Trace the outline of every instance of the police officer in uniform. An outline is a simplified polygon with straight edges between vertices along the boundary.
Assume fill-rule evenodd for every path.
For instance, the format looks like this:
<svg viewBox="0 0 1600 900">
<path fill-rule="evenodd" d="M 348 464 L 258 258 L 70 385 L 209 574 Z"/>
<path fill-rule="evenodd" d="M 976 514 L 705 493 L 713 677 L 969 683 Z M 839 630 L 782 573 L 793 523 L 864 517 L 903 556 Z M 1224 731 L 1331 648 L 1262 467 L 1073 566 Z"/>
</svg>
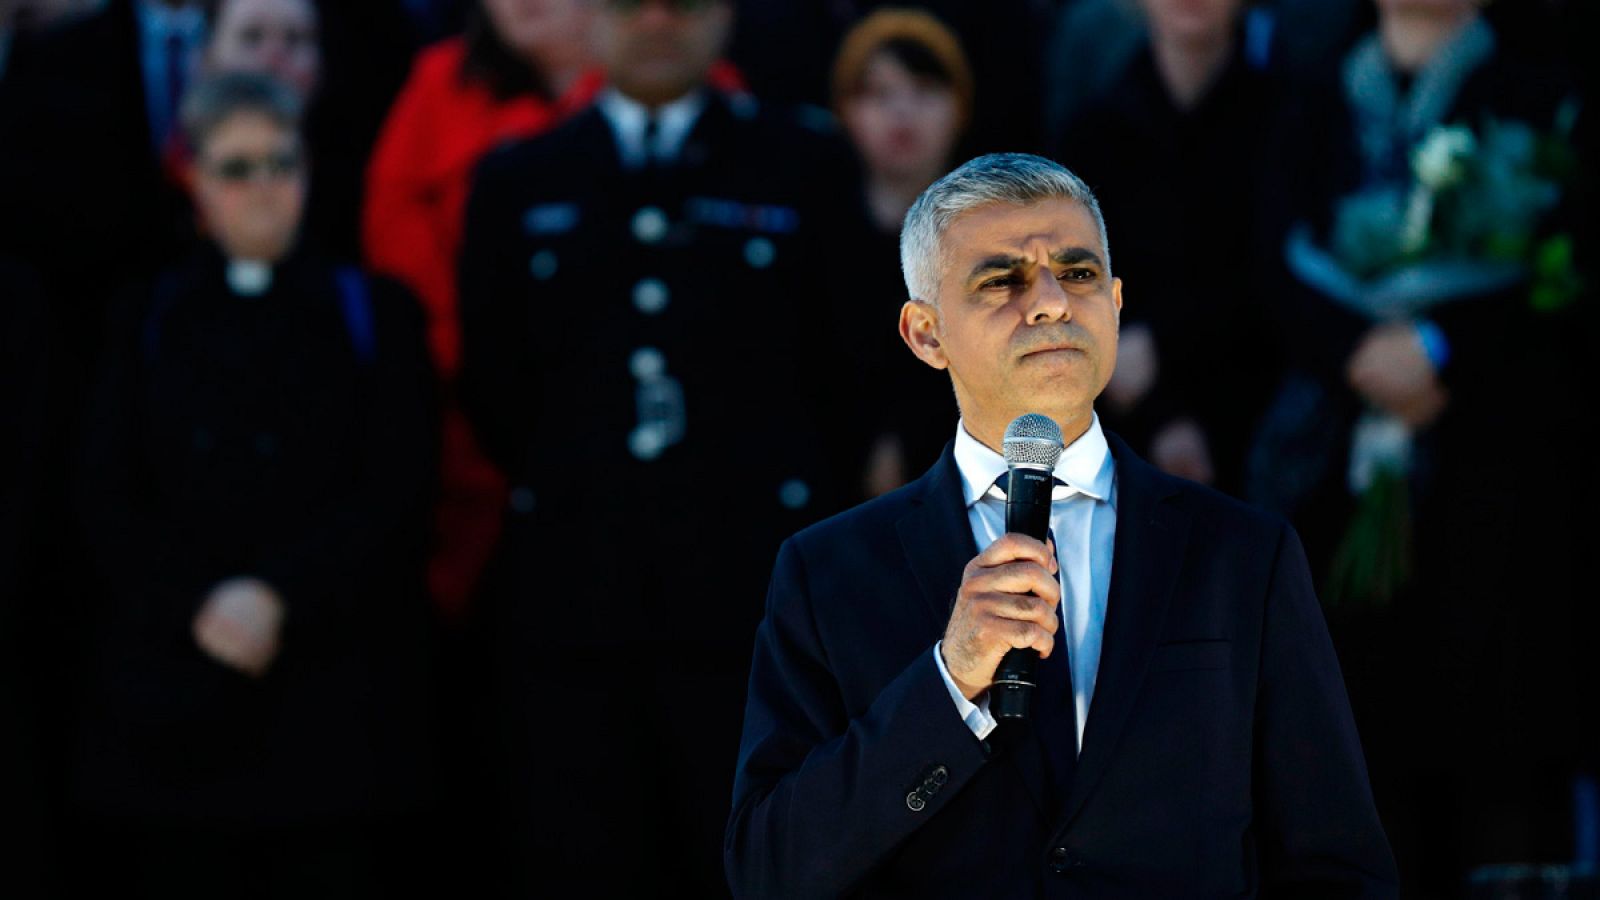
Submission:
<svg viewBox="0 0 1600 900">
<path fill-rule="evenodd" d="M 773 555 L 783 536 L 817 518 L 828 504 L 819 427 L 830 355 L 823 289 L 836 198 L 852 197 L 856 178 L 841 140 L 799 113 L 764 108 L 751 97 L 718 90 L 717 60 L 734 13 L 726 0 L 607 0 L 597 18 L 598 43 L 612 83 L 592 107 L 554 131 L 491 154 L 476 173 L 461 256 L 462 402 L 488 453 L 510 476 L 507 527 L 482 606 L 496 693 L 489 697 L 500 752 L 492 794 L 504 803 L 516 890 L 549 886 L 553 871 L 641 896 L 723 895 L 720 808 L 731 790 L 749 649 Z"/>
</svg>

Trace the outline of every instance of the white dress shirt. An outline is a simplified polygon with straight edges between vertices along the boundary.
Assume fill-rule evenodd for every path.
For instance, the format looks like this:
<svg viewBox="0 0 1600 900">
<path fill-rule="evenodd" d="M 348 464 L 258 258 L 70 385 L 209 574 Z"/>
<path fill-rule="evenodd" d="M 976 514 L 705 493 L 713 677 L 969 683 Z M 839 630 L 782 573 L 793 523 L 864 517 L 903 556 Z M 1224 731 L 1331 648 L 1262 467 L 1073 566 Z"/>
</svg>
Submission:
<svg viewBox="0 0 1600 900">
<path fill-rule="evenodd" d="M 1116 514 L 1116 467 L 1096 414 L 1088 430 L 1064 450 L 1053 472 L 1066 486 L 1056 486 L 1049 520 L 1055 538 L 1062 588 L 1060 617 L 1064 627 L 1056 635 L 1056 652 L 1067 649 L 1072 673 L 1079 751 L 1096 682 L 1112 567 Z M 962 422 L 958 427 L 953 453 L 962 481 L 970 526 L 980 552 L 1005 533 L 1005 497 L 995 481 L 1008 471 L 1003 456 L 969 435 Z M 961 693 L 945 666 L 939 643 L 934 649 L 937 667 L 960 714 L 978 739 L 986 738 L 998 724 L 990 713 L 987 692 L 975 704 Z"/>
<path fill-rule="evenodd" d="M 596 100 L 597 106 L 610 125 L 618 145 L 619 153 L 626 168 L 632 169 L 641 168 L 652 159 L 659 162 L 670 162 L 674 160 L 705 106 L 705 98 L 702 92 L 694 91 L 677 100 L 652 110 L 612 88 L 606 88 Z M 647 124 L 653 115 L 656 121 L 656 131 L 652 147 L 646 147 Z"/>
</svg>

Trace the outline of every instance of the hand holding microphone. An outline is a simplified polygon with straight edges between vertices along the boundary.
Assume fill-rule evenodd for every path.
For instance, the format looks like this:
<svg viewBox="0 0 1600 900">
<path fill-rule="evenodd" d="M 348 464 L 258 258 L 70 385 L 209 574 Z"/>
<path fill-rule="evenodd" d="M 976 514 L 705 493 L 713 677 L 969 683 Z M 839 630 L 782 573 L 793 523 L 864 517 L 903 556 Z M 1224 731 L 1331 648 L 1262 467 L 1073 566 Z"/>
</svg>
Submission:
<svg viewBox="0 0 1600 900">
<path fill-rule="evenodd" d="M 968 563 L 941 649 L 948 672 L 966 697 L 974 700 L 986 690 L 990 692 L 990 711 L 998 718 L 1027 718 L 1032 695 L 1034 669 L 1039 658 L 1050 654 L 1058 624 L 1056 609 L 1061 599 L 1055 546 L 1047 544 L 1054 485 L 1053 469 L 1063 450 L 1060 427 L 1046 415 L 1027 414 L 1012 421 L 1004 436 L 1004 449 L 1008 467 L 1005 534 Z"/>
<path fill-rule="evenodd" d="M 946 668 L 964 696 L 973 701 L 990 689 L 1002 660 L 1008 653 L 1024 647 L 1037 657 L 1050 655 L 1059 621 L 1055 609 L 1061 598 L 1055 576 L 1057 564 L 1053 546 L 1022 535 L 1006 533 L 967 564 L 941 648 Z"/>
</svg>

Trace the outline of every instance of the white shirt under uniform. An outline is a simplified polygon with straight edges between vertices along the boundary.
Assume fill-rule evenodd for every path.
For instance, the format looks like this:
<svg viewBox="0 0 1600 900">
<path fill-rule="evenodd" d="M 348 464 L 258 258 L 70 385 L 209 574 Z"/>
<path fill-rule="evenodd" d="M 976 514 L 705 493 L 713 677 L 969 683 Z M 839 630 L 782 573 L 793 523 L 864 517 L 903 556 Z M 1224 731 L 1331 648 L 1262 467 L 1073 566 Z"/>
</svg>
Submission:
<svg viewBox="0 0 1600 900">
<path fill-rule="evenodd" d="M 1114 549 L 1116 490 L 1115 465 L 1096 414 L 1088 430 L 1063 451 L 1053 475 L 1066 484 L 1055 488 L 1050 517 L 1061 577 L 1061 628 L 1056 635 L 1056 652 L 1066 647 L 1072 673 L 1079 751 L 1095 686 L 1103 636 Z M 995 481 L 1008 472 L 1004 458 L 972 437 L 961 423 L 958 427 L 953 454 L 962 479 L 970 527 L 980 552 L 1005 533 L 1005 497 Z M 934 648 L 937 667 L 961 716 L 977 737 L 984 739 L 997 727 L 986 692 L 975 704 L 962 695 L 945 666 L 939 643 Z"/>
</svg>

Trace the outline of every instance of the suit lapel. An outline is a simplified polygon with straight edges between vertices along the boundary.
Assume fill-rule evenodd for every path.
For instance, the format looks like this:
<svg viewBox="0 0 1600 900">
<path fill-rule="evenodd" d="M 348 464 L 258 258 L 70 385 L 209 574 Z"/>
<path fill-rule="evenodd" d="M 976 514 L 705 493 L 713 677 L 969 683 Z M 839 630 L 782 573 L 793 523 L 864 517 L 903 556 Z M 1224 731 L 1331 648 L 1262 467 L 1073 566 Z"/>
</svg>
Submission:
<svg viewBox="0 0 1600 900">
<path fill-rule="evenodd" d="M 1106 619 L 1096 685 L 1085 728 L 1083 746 L 1070 794 L 1057 822 L 1057 833 L 1066 827 L 1079 810 L 1112 759 L 1118 739 L 1136 700 L 1167 612 L 1185 548 L 1190 515 L 1170 500 L 1178 484 L 1141 460 L 1115 435 L 1107 434 L 1117 466 L 1117 517 Z"/>
<path fill-rule="evenodd" d="M 897 528 L 909 565 L 920 587 L 935 637 L 942 634 L 948 622 L 965 565 L 978 553 L 965 504 L 959 471 L 954 459 L 952 441 L 933 468 L 922 479 L 924 487 L 914 509 L 899 520 Z M 1051 818 L 1047 768 L 1039 741 L 1025 726 L 1003 724 L 993 737 L 997 750 L 1026 785 L 1026 790 L 1045 826 Z"/>
<path fill-rule="evenodd" d="M 930 471 L 922 478 L 923 488 L 913 510 L 899 520 L 897 528 L 907 559 L 921 589 L 935 634 L 942 634 L 948 622 L 964 567 L 977 553 L 964 501 L 959 472 L 954 459 L 952 441 Z"/>
</svg>

